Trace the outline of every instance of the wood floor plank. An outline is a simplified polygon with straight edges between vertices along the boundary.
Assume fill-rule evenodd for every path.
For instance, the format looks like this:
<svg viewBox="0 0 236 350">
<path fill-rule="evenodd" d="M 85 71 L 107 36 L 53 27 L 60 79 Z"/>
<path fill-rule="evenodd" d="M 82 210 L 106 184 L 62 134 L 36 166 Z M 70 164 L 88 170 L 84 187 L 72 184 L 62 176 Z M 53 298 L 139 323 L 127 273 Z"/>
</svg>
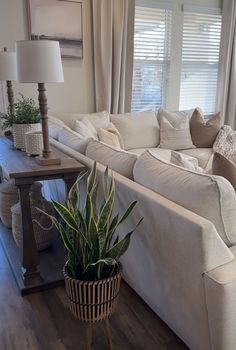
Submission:
<svg viewBox="0 0 236 350">
<path fill-rule="evenodd" d="M 10 268 L 0 245 L 0 350 L 83 350 L 84 346 L 85 326 L 74 318 L 70 313 L 67 307 L 64 288 L 62 287 L 24 297 L 21 297 Z M 114 346 L 114 350 L 187 350 L 187 348 L 182 342 L 146 305 L 125 283 L 122 283 L 119 305 L 117 310 L 111 318 L 110 322 Z M 102 324 L 93 326 L 93 350 L 106 350 L 106 341 Z"/>
</svg>

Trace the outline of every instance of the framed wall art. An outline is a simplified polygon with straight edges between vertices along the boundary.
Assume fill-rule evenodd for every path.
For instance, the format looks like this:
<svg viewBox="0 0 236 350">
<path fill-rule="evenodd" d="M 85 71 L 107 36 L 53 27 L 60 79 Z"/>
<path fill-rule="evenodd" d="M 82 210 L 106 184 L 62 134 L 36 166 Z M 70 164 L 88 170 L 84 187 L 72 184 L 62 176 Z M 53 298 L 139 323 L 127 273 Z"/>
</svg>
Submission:
<svg viewBox="0 0 236 350">
<path fill-rule="evenodd" d="M 60 42 L 61 53 L 63 58 L 83 58 L 83 43 L 82 20 L 82 2 L 74 0 L 27 0 L 28 2 L 29 33 L 31 38 L 38 36 L 40 40 L 44 39 L 51 40 L 56 40 Z"/>
</svg>

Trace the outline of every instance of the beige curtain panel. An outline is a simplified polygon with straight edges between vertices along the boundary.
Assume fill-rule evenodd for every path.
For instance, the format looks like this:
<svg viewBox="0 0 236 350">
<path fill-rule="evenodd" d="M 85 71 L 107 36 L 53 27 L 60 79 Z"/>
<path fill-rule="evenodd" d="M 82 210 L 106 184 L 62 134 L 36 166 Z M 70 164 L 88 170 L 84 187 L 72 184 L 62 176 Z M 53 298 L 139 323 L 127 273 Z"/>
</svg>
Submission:
<svg viewBox="0 0 236 350">
<path fill-rule="evenodd" d="M 236 0 L 224 0 L 223 3 L 222 35 L 221 44 L 220 70 L 219 73 L 218 103 L 218 108 L 222 113 L 224 120 L 223 119 L 224 124 L 230 125 L 232 128 L 236 129 L 236 35 L 235 31 L 236 25 Z"/>
<path fill-rule="evenodd" d="M 134 21 L 135 7 L 135 0 L 92 0 L 93 43 L 94 51 L 94 62 L 95 90 L 96 110 L 100 111 L 105 109 L 111 113 L 121 113 L 130 111 L 131 104 L 132 88 L 133 54 Z"/>
</svg>

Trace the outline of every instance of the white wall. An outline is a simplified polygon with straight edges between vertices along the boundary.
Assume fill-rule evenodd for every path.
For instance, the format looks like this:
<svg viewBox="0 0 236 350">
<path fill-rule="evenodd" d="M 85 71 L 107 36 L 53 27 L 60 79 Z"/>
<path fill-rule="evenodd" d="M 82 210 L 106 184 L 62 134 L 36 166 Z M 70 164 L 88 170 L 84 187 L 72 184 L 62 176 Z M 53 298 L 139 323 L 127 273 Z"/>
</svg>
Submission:
<svg viewBox="0 0 236 350">
<path fill-rule="evenodd" d="M 82 60 L 76 59 L 71 59 L 63 60 L 65 82 L 60 84 L 46 84 L 47 91 L 48 103 L 51 113 L 70 112 L 93 112 L 95 108 L 94 97 L 93 71 L 92 50 L 92 40 L 90 6 L 90 0 L 82 0 L 83 4 L 83 30 L 84 52 L 84 57 Z M 5 46 L 10 50 L 14 50 L 15 40 L 28 39 L 27 16 L 27 9 L 26 0 L 0 0 L 0 51 Z M 37 99 L 37 85 L 33 84 L 20 84 L 14 83 L 15 96 L 19 91 L 28 96 Z M 2 96 L 2 83 L 0 86 L 0 111 L 4 110 L 7 103 L 6 95 Z M 5 85 L 3 91 L 5 92 Z"/>
</svg>

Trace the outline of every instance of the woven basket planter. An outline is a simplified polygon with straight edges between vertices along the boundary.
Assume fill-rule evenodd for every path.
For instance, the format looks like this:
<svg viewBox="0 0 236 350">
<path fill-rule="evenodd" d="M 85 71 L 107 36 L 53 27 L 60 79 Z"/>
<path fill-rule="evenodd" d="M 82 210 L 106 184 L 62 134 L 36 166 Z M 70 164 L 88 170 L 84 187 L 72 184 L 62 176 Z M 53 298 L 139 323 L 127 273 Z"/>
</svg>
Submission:
<svg viewBox="0 0 236 350">
<path fill-rule="evenodd" d="M 1 183 L 0 186 L 0 218 L 3 223 L 6 227 L 11 228 L 12 226 L 12 222 L 11 207 L 18 202 L 19 198 L 18 194 L 18 190 L 13 181 L 6 181 L 8 182 Z"/>
<path fill-rule="evenodd" d="M 25 140 L 25 134 L 30 131 L 40 131 L 41 129 L 41 125 L 40 123 L 37 123 L 33 124 L 13 124 L 12 128 L 13 136 L 14 147 L 17 149 L 23 150 L 24 151 L 26 147 Z"/>
<path fill-rule="evenodd" d="M 33 227 L 37 250 L 40 251 L 44 250 L 50 247 L 52 244 L 55 232 L 51 222 L 49 218 L 42 214 L 31 210 L 32 213 Z M 23 239 L 22 230 L 22 223 L 21 208 L 20 203 L 16 203 L 11 209 L 12 213 L 12 231 L 14 239 L 18 247 L 22 247 L 22 237 Z M 54 214 L 53 208 L 50 202 L 45 202 L 42 208 L 44 211 L 51 215 L 55 215 Z"/>
<path fill-rule="evenodd" d="M 42 131 L 30 131 L 25 134 L 25 140 L 26 148 L 26 152 L 28 156 L 35 156 L 40 155 L 42 154 L 43 144 L 43 140 Z"/>
<path fill-rule="evenodd" d="M 74 279 L 68 276 L 65 269 L 63 270 L 65 280 L 66 294 L 67 294 L 69 307 L 74 316 L 78 319 L 84 322 L 89 323 L 94 323 L 102 321 L 108 318 L 114 311 L 116 307 L 118 300 L 118 296 L 120 288 L 121 278 L 121 266 L 118 272 L 112 277 L 97 281 L 82 281 Z"/>
</svg>

